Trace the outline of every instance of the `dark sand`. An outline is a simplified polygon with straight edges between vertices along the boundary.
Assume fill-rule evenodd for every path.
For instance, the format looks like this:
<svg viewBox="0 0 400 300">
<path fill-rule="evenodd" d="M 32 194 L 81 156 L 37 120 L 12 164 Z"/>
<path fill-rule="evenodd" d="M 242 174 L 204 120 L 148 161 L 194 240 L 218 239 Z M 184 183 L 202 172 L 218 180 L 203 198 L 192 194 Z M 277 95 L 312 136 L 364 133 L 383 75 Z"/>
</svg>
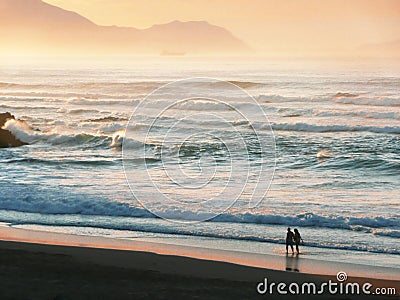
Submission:
<svg viewBox="0 0 400 300">
<path fill-rule="evenodd" d="M 400 297 L 389 297 L 338 295 L 297 296 L 297 295 L 284 296 L 277 294 L 258 295 L 256 285 L 267 276 L 269 282 L 285 282 L 289 284 L 293 282 L 313 282 L 317 284 L 331 279 L 336 282 L 336 276 L 328 275 L 317 275 L 253 267 L 231 262 L 187 257 L 191 255 L 176 255 L 174 247 L 164 246 L 160 253 L 155 250 L 154 246 L 142 244 L 143 247 L 150 247 L 147 251 L 122 248 L 113 249 L 106 246 L 91 247 L 85 244 L 88 240 L 103 243 L 113 239 L 96 238 L 51 234 L 3 227 L 0 231 L 0 284 L 1 282 L 0 299 L 227 299 L 368 299 L 400 299 Z M 395 281 L 352 277 L 351 282 L 369 282 L 376 287 L 395 287 L 399 296 L 400 290 L 400 281 Z M 50 244 L 17 240 L 13 240 L 8 234 L 19 235 L 18 239 L 27 234 L 34 238 L 39 236 L 51 238 Z M 57 238 L 63 238 L 65 242 L 61 243 Z M 167 249 L 173 250 L 167 254 Z M 80 246 L 76 241 L 81 241 Z"/>
</svg>

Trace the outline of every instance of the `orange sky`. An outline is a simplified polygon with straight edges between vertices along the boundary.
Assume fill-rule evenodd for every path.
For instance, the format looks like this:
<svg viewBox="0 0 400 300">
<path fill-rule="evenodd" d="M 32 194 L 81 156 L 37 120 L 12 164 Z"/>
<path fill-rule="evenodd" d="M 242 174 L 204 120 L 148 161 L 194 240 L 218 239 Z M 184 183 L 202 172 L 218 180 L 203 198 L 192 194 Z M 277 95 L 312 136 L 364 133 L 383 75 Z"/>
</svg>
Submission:
<svg viewBox="0 0 400 300">
<path fill-rule="evenodd" d="M 371 43 L 389 42 L 400 38 L 400 1 L 395 0 L 264 0 L 147 0 L 44 0 L 49 3 L 79 13 L 100 25 L 110 25 L 131 26 L 139 28 L 145 28 L 158 23 L 165 23 L 176 19 L 184 21 L 193 20 L 205 20 L 228 29 L 251 46 L 260 52 L 289 51 L 327 51 L 333 52 L 349 51 L 361 45 Z"/>
</svg>

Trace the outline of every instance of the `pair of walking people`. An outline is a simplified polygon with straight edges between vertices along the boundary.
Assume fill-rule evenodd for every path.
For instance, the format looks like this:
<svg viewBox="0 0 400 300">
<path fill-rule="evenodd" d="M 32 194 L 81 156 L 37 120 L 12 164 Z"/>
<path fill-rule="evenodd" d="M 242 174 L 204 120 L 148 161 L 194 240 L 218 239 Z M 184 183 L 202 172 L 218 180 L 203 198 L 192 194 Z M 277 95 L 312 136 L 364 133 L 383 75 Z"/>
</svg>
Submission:
<svg viewBox="0 0 400 300">
<path fill-rule="evenodd" d="M 294 252 L 293 244 L 295 244 L 297 253 L 300 253 L 299 249 L 299 245 L 302 240 L 303 242 L 303 240 L 298 230 L 296 229 L 295 228 L 293 233 L 290 228 L 287 229 L 286 242 L 286 253 L 288 253 L 288 249 L 290 245 L 293 254 Z"/>
</svg>

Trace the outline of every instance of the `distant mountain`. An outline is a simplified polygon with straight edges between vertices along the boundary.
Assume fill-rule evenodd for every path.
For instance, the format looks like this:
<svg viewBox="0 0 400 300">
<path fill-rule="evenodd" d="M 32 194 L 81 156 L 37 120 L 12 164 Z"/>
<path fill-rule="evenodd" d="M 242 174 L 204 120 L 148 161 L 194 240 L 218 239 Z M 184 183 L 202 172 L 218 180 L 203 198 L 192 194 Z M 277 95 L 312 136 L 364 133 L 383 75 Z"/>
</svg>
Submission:
<svg viewBox="0 0 400 300">
<path fill-rule="evenodd" d="M 54 52 L 62 54 L 87 52 L 99 54 L 109 53 L 118 54 L 145 54 L 178 53 L 198 54 L 213 53 L 243 53 L 251 50 L 242 41 L 235 37 L 227 30 L 204 21 L 196 21 L 186 22 L 174 21 L 166 24 L 156 25 L 144 30 L 129 27 L 107 26 L 100 26 L 74 12 L 65 10 L 38 0 L 0 0 L 0 32 L 2 43 L 0 51 L 19 53 L 29 52 L 40 53 Z"/>
</svg>

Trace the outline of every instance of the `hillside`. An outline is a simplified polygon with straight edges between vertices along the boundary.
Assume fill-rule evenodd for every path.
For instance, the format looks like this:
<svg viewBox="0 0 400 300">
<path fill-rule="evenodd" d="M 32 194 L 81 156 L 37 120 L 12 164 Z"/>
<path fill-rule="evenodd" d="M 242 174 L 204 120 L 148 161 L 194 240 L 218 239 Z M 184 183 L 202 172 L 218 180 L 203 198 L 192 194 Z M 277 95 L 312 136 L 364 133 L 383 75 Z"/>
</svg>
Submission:
<svg viewBox="0 0 400 300">
<path fill-rule="evenodd" d="M 87 52 L 101 54 L 107 53 L 122 54 L 156 54 L 174 52 L 193 54 L 212 53 L 241 53 L 249 51 L 248 47 L 224 28 L 210 24 L 204 21 L 197 21 L 185 22 L 175 21 L 165 24 L 155 25 L 147 29 L 140 30 L 132 27 L 100 26 L 74 12 L 65 10 L 38 0 L 0 0 L 0 32 L 2 36 L 2 51 L 14 53 L 25 52 L 41 53 L 54 52 L 62 54 L 77 53 L 83 53 Z"/>
</svg>

